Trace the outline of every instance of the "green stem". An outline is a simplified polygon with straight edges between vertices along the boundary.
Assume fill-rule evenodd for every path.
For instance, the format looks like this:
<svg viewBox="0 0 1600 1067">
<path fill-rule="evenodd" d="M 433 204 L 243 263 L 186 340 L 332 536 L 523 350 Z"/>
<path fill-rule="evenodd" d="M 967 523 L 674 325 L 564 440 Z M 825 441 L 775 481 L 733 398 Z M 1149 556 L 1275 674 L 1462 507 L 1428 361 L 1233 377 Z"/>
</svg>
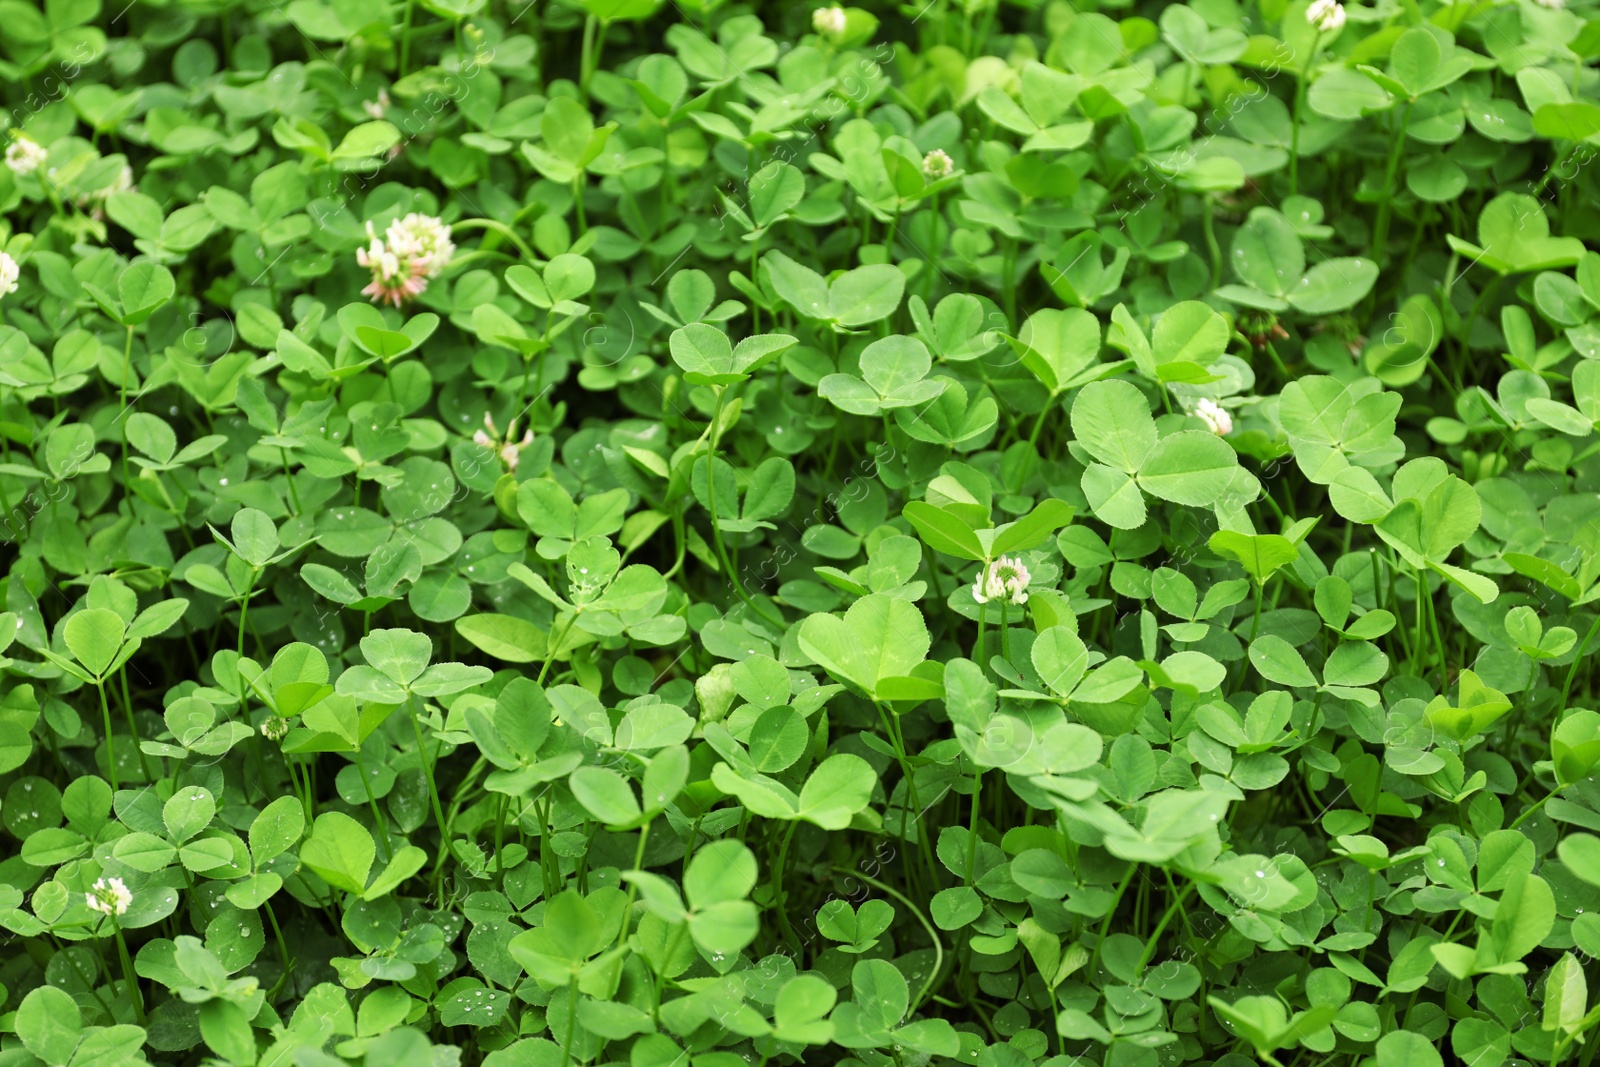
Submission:
<svg viewBox="0 0 1600 1067">
<path fill-rule="evenodd" d="M 1101 951 L 1108 935 L 1110 925 L 1122 898 L 1137 869 L 1137 865 L 1130 862 L 1125 876 L 1119 885 L 1099 929 L 1097 942 L 1093 951 L 1086 975 L 1093 976 L 1096 970 Z"/>
<path fill-rule="evenodd" d="M 120 926 L 113 920 L 114 934 L 123 973 L 124 982 L 129 991 L 138 1023 L 142 1026 L 146 1024 L 146 1016 L 142 993 Z"/>
<path fill-rule="evenodd" d="M 575 621 L 577 616 L 574 612 L 568 619 L 556 639 L 550 643 L 547 657 L 538 677 L 537 684 L 542 685 L 550 668 L 555 661 L 562 644 Z"/>
<path fill-rule="evenodd" d="M 1405 128 L 1411 106 L 1408 102 L 1399 115 L 1385 171 L 1383 191 L 1379 204 L 1377 219 L 1374 226 L 1371 257 L 1381 265 L 1386 262 L 1388 235 L 1392 206 L 1394 180 L 1398 169 L 1405 138 Z"/>
<path fill-rule="evenodd" d="M 1193 882 L 1186 884 L 1164 913 L 1148 940 L 1135 969 L 1136 975 L 1142 975 L 1154 953 L 1158 940 L 1172 919 L 1182 907 L 1184 901 L 1195 886 Z"/>
<path fill-rule="evenodd" d="M 1203 200 L 1203 213 L 1202 220 L 1204 237 L 1209 254 L 1211 266 L 1211 288 L 1215 289 L 1221 284 L 1222 270 L 1222 252 L 1215 234 L 1213 201 L 1211 195 L 1204 195 Z"/>
<path fill-rule="evenodd" d="M 384 860 L 386 864 L 392 859 L 393 851 L 386 821 L 376 803 L 375 797 L 371 790 L 370 780 L 365 766 L 361 748 L 357 746 L 355 753 L 355 761 L 374 820 L 380 832 L 383 849 Z"/>
<path fill-rule="evenodd" d="M 103 682 L 96 684 L 99 692 L 106 738 L 108 761 L 108 771 L 113 792 L 119 791 L 120 785 L 116 767 L 116 761 L 111 716 Z"/>
<path fill-rule="evenodd" d="M 240 658 L 244 657 L 245 635 L 247 631 L 247 624 L 248 604 L 254 588 L 256 573 L 252 570 L 251 581 L 241 599 L 241 615 L 237 638 L 237 652 Z"/>
<path fill-rule="evenodd" d="M 1566 710 L 1568 700 L 1578 667 L 1584 660 L 1591 642 L 1600 630 L 1600 614 L 1597 614 L 1594 622 L 1586 634 L 1583 641 L 1580 645 L 1564 680 L 1558 712 Z"/>
<path fill-rule="evenodd" d="M 412 705 L 408 709 L 420 760 L 422 764 L 429 790 L 431 802 L 440 833 L 440 859 L 448 853 L 449 830 L 435 782 L 434 770 L 427 753 L 419 720 L 419 702 L 415 696 L 410 696 L 408 702 Z"/>
<path fill-rule="evenodd" d="M 148 783 L 155 780 L 141 744 L 127 679 L 126 666 L 119 669 L 123 708 L 143 776 Z"/>
<path fill-rule="evenodd" d="M 451 229 L 455 234 L 464 230 L 481 229 L 494 232 L 504 237 L 513 244 L 524 258 L 531 262 L 538 263 L 539 258 L 528 244 L 512 229 L 503 222 L 491 219 L 478 218 L 463 220 L 453 223 Z"/>
<path fill-rule="evenodd" d="M 1315 58 L 1322 34 L 1318 31 L 1317 37 L 1309 56 L 1296 81 L 1289 162 L 1290 195 L 1298 195 L 1298 168 L 1300 128 L 1310 67 Z"/>
<path fill-rule="evenodd" d="M 402 78 L 407 74 L 409 67 L 409 56 L 410 34 L 415 0 L 406 0 L 403 16 L 400 36 L 401 40 L 398 73 Z"/>
<path fill-rule="evenodd" d="M 794 932 L 788 916 L 784 888 L 784 878 L 788 848 L 798 823 L 797 821 L 789 821 L 782 835 L 776 862 L 771 873 L 774 901 L 783 938 L 798 954 L 801 948 L 800 942 Z"/>
<path fill-rule="evenodd" d="M 637 893 L 637 884 L 630 882 L 628 891 L 627 904 L 623 913 L 623 919 L 616 944 L 619 949 L 624 945 L 629 928 L 629 918 Z M 641 828 L 635 852 L 633 867 L 635 871 L 643 871 L 643 859 L 651 823 L 648 819 Z"/>
<path fill-rule="evenodd" d="M 980 821 L 982 788 L 984 772 L 983 767 L 975 767 L 974 780 L 969 819 L 969 836 L 964 875 L 964 884 L 970 887 L 974 882 Z"/>
</svg>

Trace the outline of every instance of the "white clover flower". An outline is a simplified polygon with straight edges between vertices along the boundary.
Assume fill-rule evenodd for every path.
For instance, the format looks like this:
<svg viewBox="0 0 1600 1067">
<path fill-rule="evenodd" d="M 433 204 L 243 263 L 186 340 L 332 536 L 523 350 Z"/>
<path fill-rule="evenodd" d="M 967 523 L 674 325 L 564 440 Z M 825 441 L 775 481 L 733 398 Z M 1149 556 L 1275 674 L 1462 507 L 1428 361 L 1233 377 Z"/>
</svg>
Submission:
<svg viewBox="0 0 1600 1067">
<path fill-rule="evenodd" d="M 412 213 L 388 225 L 383 238 L 378 237 L 371 222 L 367 223 L 369 246 L 357 251 L 358 264 L 372 270 L 373 280 L 361 292 L 376 302 L 388 302 L 397 307 L 421 294 L 426 288 L 429 280 L 438 276 L 452 260 L 455 248 L 451 240 L 451 229 L 437 217 Z"/>
<path fill-rule="evenodd" d="M 103 878 L 95 882 L 91 890 L 85 894 L 87 907 L 91 910 L 107 916 L 120 916 L 126 913 L 132 901 L 132 895 L 121 879 L 115 877 L 108 879 Z"/>
<path fill-rule="evenodd" d="M 1215 401 L 1209 398 L 1202 398 L 1197 403 L 1194 414 L 1203 421 L 1211 432 L 1219 436 L 1225 436 L 1232 431 L 1233 425 L 1230 413 Z"/>
<path fill-rule="evenodd" d="M 447 267 L 455 252 L 455 246 L 451 240 L 451 227 L 443 223 L 440 217 L 411 213 L 391 225 L 385 233 L 391 248 L 411 262 L 422 266 L 427 278 L 435 278 Z"/>
<path fill-rule="evenodd" d="M 20 266 L 8 253 L 0 252 L 0 297 L 17 291 L 20 275 Z"/>
<path fill-rule="evenodd" d="M 1305 12 L 1307 21 L 1321 33 L 1331 33 L 1341 29 L 1347 19 L 1344 7 L 1336 0 L 1315 0 Z"/>
<path fill-rule="evenodd" d="M 816 32 L 824 36 L 836 38 L 840 37 L 845 33 L 847 26 L 847 17 L 843 8 L 838 6 L 817 9 L 813 13 L 813 27 Z"/>
<path fill-rule="evenodd" d="M 34 173 L 45 160 L 48 154 L 44 147 L 27 137 L 19 135 L 6 149 L 5 164 L 15 174 L 21 176 Z"/>
<path fill-rule="evenodd" d="M 260 733 L 264 738 L 275 741 L 284 738 L 289 731 L 289 724 L 287 720 L 274 716 L 270 716 L 260 725 Z"/>
<path fill-rule="evenodd" d="M 391 105 L 391 100 L 386 89 L 380 88 L 376 98 L 362 103 L 363 110 L 374 120 L 382 120 L 385 116 L 387 110 Z"/>
<path fill-rule="evenodd" d="M 934 149 L 925 155 L 922 162 L 922 169 L 925 176 L 936 180 L 949 176 L 954 171 L 954 161 L 943 149 Z"/>
<path fill-rule="evenodd" d="M 992 600 L 1003 600 L 1013 605 L 1023 605 L 1028 599 L 1027 589 L 1032 575 L 1020 560 L 1003 556 L 987 565 L 973 585 L 973 596 L 977 603 L 985 604 Z"/>
</svg>

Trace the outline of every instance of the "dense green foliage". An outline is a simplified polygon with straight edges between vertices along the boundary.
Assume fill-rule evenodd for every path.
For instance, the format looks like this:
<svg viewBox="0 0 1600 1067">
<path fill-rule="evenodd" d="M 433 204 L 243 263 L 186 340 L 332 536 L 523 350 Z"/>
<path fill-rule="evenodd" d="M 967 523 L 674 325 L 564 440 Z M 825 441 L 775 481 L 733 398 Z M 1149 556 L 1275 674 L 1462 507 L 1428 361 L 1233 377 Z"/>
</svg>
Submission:
<svg viewBox="0 0 1600 1067">
<path fill-rule="evenodd" d="M 729 1067 L 772 1064 L 1023 1067 L 1414 1067 L 1591 1064 L 1600 933 L 1600 421 L 1600 121 L 1600 24 L 1558 0 L 1192 0 L 1187 4 L 924 0 L 864 9 L 688 0 L 227 0 L 0 0 L 0 80 L 9 114 L 0 180 L 0 928 L 0 1066 L 129 1064 Z"/>
</svg>

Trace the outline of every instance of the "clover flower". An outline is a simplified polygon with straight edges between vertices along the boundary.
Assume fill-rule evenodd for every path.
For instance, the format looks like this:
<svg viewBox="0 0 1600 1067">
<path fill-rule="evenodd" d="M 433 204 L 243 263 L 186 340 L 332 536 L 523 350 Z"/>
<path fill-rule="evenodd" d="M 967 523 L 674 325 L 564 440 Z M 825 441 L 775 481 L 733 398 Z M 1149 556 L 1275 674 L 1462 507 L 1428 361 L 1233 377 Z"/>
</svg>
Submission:
<svg viewBox="0 0 1600 1067">
<path fill-rule="evenodd" d="M 491 415 L 486 412 L 484 418 L 484 429 L 477 430 L 473 437 L 474 442 L 493 451 L 509 470 L 513 471 L 517 468 L 521 451 L 533 444 L 534 434 L 531 428 L 526 431 L 520 441 L 516 440 L 517 419 L 513 419 L 509 425 L 503 441 L 499 439 L 499 432 L 494 423 Z"/>
<path fill-rule="evenodd" d="M 358 264 L 372 271 L 373 281 L 360 292 L 376 302 L 388 302 L 397 307 L 421 294 L 426 288 L 429 280 L 438 276 L 453 258 L 455 247 L 450 238 L 450 227 L 434 216 L 412 213 L 389 224 L 383 237 L 379 239 L 371 222 L 367 222 L 368 246 L 357 251 Z"/>
<path fill-rule="evenodd" d="M 985 604 L 992 600 L 1002 600 L 1014 605 L 1025 604 L 1028 598 L 1027 589 L 1032 576 L 1021 560 L 1003 556 L 987 565 L 973 585 L 973 596 L 977 603 Z"/>
<path fill-rule="evenodd" d="M 91 910 L 107 916 L 120 916 L 126 913 L 132 901 L 132 895 L 120 878 L 113 878 L 107 879 L 103 878 L 96 881 L 90 891 L 85 894 L 87 908 Z"/>
<path fill-rule="evenodd" d="M 362 102 L 362 109 L 374 120 L 382 120 L 391 104 L 391 100 L 386 89 L 380 88 L 375 99 Z"/>
<path fill-rule="evenodd" d="M 266 739 L 275 741 L 283 739 L 289 731 L 289 721 L 275 716 L 269 716 L 260 726 L 260 733 Z"/>
<path fill-rule="evenodd" d="M 1233 425 L 1230 413 L 1215 401 L 1209 398 L 1202 398 L 1197 403 L 1194 414 L 1205 423 L 1210 431 L 1219 436 L 1225 436 L 1232 431 Z"/>
<path fill-rule="evenodd" d="M 20 267 L 14 258 L 7 253 L 0 251 L 0 297 L 17 291 L 20 275 Z"/>
<path fill-rule="evenodd" d="M 843 7 L 833 6 L 814 10 L 812 20 L 814 30 L 821 35 L 834 38 L 842 37 L 845 32 L 847 25 L 847 17 Z"/>
<path fill-rule="evenodd" d="M 934 149 L 925 155 L 922 162 L 922 169 L 925 176 L 936 180 L 949 176 L 954 171 L 954 161 L 943 149 Z"/>
<path fill-rule="evenodd" d="M 22 176 L 34 173 L 46 159 L 48 154 L 44 147 L 28 137 L 19 135 L 7 148 L 5 154 L 5 164 L 15 175 Z"/>
<path fill-rule="evenodd" d="M 1305 13 L 1306 20 L 1321 33 L 1329 33 L 1337 31 L 1346 23 L 1346 10 L 1337 0 L 1314 0 Z"/>
</svg>

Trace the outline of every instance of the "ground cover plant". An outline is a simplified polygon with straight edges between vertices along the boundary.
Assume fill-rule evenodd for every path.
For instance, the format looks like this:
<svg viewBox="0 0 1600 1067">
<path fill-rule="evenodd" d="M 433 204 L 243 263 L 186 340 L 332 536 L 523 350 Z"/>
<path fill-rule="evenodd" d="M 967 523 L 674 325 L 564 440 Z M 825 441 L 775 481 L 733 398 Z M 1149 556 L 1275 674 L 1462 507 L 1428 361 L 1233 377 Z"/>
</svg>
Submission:
<svg viewBox="0 0 1600 1067">
<path fill-rule="evenodd" d="M 1600 849 L 1600 225 L 1600 17 L 1590 0 L 1194 0 L 1187 4 L 931 0 L 853 7 L 702 0 L 146 0 L 0 0 L 0 84 L 6 97 L 0 222 L 0 1065 L 724 1067 L 790 1063 L 1288 1067 L 1589 1066 L 1599 1045 Z"/>
</svg>

